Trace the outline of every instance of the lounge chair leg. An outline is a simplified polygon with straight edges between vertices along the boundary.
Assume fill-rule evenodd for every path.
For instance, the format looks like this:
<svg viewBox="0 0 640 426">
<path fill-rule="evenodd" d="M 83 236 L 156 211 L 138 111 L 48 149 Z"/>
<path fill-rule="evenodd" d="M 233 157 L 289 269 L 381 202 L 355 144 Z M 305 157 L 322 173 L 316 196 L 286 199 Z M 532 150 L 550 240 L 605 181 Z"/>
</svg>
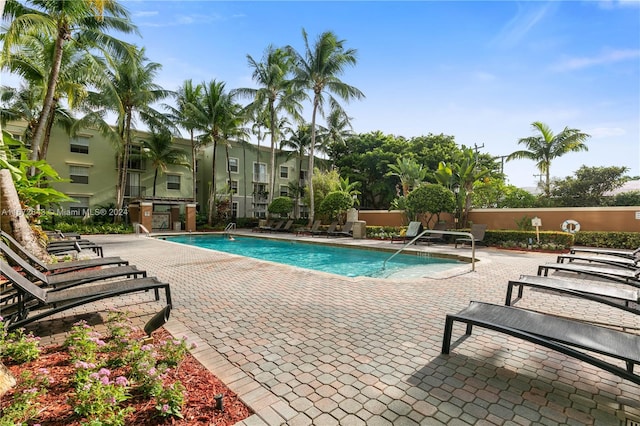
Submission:
<svg viewBox="0 0 640 426">
<path fill-rule="evenodd" d="M 506 296 L 505 305 L 507 306 L 511 306 L 511 302 L 513 289 L 513 285 L 511 281 L 510 283 L 509 281 Z"/>
<path fill-rule="evenodd" d="M 441 354 L 450 354 L 450 347 L 452 335 L 453 320 L 448 314 L 446 317 L 444 334 Z"/>
<path fill-rule="evenodd" d="M 473 325 L 471 323 L 467 323 L 465 334 L 466 335 L 471 335 L 472 333 L 472 329 Z"/>
</svg>

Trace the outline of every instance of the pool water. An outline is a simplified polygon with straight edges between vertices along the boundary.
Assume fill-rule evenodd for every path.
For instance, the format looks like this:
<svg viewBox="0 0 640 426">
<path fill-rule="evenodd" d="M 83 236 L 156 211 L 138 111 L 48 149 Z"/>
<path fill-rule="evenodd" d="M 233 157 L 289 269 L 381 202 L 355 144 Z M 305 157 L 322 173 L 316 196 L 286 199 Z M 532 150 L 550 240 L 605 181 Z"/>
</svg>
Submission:
<svg viewBox="0 0 640 426">
<path fill-rule="evenodd" d="M 351 277 L 362 276 L 384 278 L 393 276 L 397 278 L 414 278 L 420 276 L 426 276 L 444 271 L 465 264 L 456 260 L 439 258 L 422 255 L 408 254 L 400 254 L 396 256 L 383 267 L 383 262 L 393 254 L 389 252 L 341 247 L 285 240 L 276 240 L 237 236 L 231 240 L 221 235 L 184 235 L 164 237 L 162 238 L 170 241 L 279 263 Z"/>
</svg>

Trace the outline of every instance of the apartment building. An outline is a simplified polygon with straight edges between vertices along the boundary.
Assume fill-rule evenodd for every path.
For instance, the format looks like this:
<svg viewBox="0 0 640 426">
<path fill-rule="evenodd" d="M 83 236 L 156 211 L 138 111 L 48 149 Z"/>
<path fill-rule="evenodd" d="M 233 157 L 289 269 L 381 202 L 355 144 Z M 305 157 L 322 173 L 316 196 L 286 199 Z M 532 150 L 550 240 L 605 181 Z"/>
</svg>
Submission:
<svg viewBox="0 0 640 426">
<path fill-rule="evenodd" d="M 261 218 L 266 217 L 270 171 L 270 152 L 269 147 L 235 143 L 218 143 L 213 164 L 213 145 L 201 148 L 196 155 L 196 178 L 194 183 L 192 170 L 184 166 L 170 165 L 165 173 L 159 173 L 154 192 L 153 184 L 155 169 L 149 160 L 144 158 L 141 146 L 142 141 L 150 135 L 145 132 L 135 131 L 128 166 L 128 179 L 125 191 L 125 206 L 132 202 L 153 201 L 154 211 L 167 211 L 172 206 L 195 202 L 198 211 L 205 212 L 213 179 L 219 198 L 230 199 L 233 217 L 242 218 Z M 115 147 L 95 129 L 85 129 L 72 138 L 61 129 L 55 128 L 52 133 L 46 161 L 67 181 L 51 184 L 54 188 L 72 197 L 77 201 L 53 208 L 66 214 L 81 216 L 94 213 L 99 208 L 115 204 L 117 170 Z M 307 170 L 307 158 L 300 159 L 289 152 L 277 152 L 275 182 L 276 196 L 289 196 L 290 184 L 306 186 Z M 12 122 L 2 128 L 21 141 L 26 124 Z M 191 143 L 188 139 L 174 138 L 174 145 L 183 150 L 190 164 L 192 160 Z M 298 210 L 302 218 L 306 216 L 306 207 L 300 202 Z"/>
</svg>

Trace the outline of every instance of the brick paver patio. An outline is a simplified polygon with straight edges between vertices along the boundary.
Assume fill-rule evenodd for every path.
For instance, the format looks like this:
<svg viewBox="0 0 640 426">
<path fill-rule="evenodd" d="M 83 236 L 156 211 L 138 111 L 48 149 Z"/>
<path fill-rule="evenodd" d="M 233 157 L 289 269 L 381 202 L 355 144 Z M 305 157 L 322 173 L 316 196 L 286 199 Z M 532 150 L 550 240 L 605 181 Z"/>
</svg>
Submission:
<svg viewBox="0 0 640 426">
<path fill-rule="evenodd" d="M 460 311 L 471 299 L 503 304 L 508 280 L 523 274 L 535 274 L 538 263 L 556 260 L 554 255 L 478 248 L 476 272 L 467 267 L 449 277 L 390 280 L 342 277 L 131 235 L 91 237 L 105 246 L 105 256 L 119 255 L 171 285 L 174 307 L 167 329 L 177 337 L 185 336 L 199 345 L 193 354 L 236 392 L 255 412 L 243 425 L 423 425 L 514 424 L 522 425 L 581 424 L 622 425 L 629 419 L 640 422 L 640 387 L 575 359 L 505 335 L 478 328 L 467 339 L 461 339 L 464 329 L 461 325 L 454 326 L 454 344 L 451 355 L 440 355 L 445 314 Z M 581 300 L 528 289 L 516 306 L 627 327 L 629 332 L 640 332 L 640 317 Z M 116 307 L 129 312 L 140 325 L 162 306 L 149 300 L 149 294 L 139 294 L 101 302 L 101 307 Z M 73 314 L 95 311 L 93 304 L 63 314 L 67 321 L 49 320 L 37 328 L 52 333 L 75 321 Z M 419 250 L 469 255 L 471 249 L 420 245 Z M 354 240 L 317 238 L 313 241 L 353 244 Z M 388 242 L 366 241 L 366 244 L 398 248 Z"/>
</svg>

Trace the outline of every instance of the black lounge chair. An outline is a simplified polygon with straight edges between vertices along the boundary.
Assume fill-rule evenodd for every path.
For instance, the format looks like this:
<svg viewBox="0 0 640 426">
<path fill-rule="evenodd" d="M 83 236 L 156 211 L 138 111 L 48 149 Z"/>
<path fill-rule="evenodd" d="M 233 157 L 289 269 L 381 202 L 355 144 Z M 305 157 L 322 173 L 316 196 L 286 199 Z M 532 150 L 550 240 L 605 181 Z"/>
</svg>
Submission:
<svg viewBox="0 0 640 426">
<path fill-rule="evenodd" d="M 297 236 L 298 235 L 313 235 L 313 234 L 318 232 L 321 224 L 321 220 L 315 220 L 310 228 L 299 228 L 295 230 Z"/>
<path fill-rule="evenodd" d="M 467 324 L 465 335 L 470 335 L 474 325 L 503 333 L 546 347 L 588 363 L 640 385 L 640 375 L 634 373 L 634 365 L 640 363 L 640 335 L 625 332 L 546 314 L 511 307 L 472 301 L 470 305 L 456 314 L 448 314 L 446 317 L 442 348 L 442 354 L 450 354 L 453 325 L 455 321 Z M 584 352 L 583 350 L 589 351 L 625 361 L 626 368 L 617 365 Z"/>
<path fill-rule="evenodd" d="M 35 280 L 40 281 L 43 286 L 51 286 L 55 288 L 65 288 L 101 280 L 126 276 L 128 278 L 146 277 L 146 271 L 137 269 L 135 266 L 120 266 L 91 270 L 62 273 L 53 275 L 47 275 L 33 267 L 25 260 L 19 256 L 3 242 L 0 242 L 0 252 L 4 255 L 7 260 L 17 264 L 25 272 Z"/>
<path fill-rule="evenodd" d="M 432 234 L 428 233 L 419 238 L 417 242 L 424 242 L 428 244 L 439 243 L 445 243 L 444 233 L 434 233 Z M 443 231 L 447 230 L 448 226 L 445 222 L 439 222 L 434 225 L 433 230 L 436 231 Z"/>
<path fill-rule="evenodd" d="M 103 247 L 88 240 L 66 240 L 62 241 L 53 241 L 48 244 L 46 248 L 47 252 L 53 255 L 67 252 L 76 250 L 75 251 L 79 252 L 85 249 L 91 250 L 99 256 L 103 258 Z"/>
<path fill-rule="evenodd" d="M 292 226 L 294 221 L 292 220 L 288 220 L 285 224 L 285 225 L 280 228 L 275 230 L 275 231 L 280 232 L 290 232 L 291 226 Z"/>
<path fill-rule="evenodd" d="M 509 306 L 519 300 L 523 297 L 523 288 L 525 286 L 572 296 L 594 301 L 640 315 L 640 310 L 637 304 L 640 303 L 640 290 L 623 288 L 621 286 L 609 285 L 595 281 L 573 281 L 550 277 L 527 275 L 522 275 L 518 280 L 509 280 L 507 291 L 505 305 Z M 513 301 L 513 292 L 514 287 L 518 288 L 517 298 Z M 634 307 L 630 307 L 633 302 Z"/>
<path fill-rule="evenodd" d="M 54 274 L 62 272 L 70 272 L 85 269 L 109 265 L 127 265 L 130 263 L 118 257 L 105 257 L 84 260 L 70 261 L 64 261 L 53 263 L 45 263 L 31 253 L 21 245 L 10 235 L 0 230 L 0 236 L 8 241 L 18 253 L 35 267 L 44 272 L 48 272 Z"/>
<path fill-rule="evenodd" d="M 557 263 L 564 263 L 564 259 L 569 263 L 576 261 L 593 263 L 604 264 L 612 266 L 634 269 L 640 266 L 640 258 L 631 259 L 631 258 L 608 256 L 610 257 L 602 256 L 588 256 L 573 254 L 562 254 L 557 256 Z"/>
<path fill-rule="evenodd" d="M 353 236 L 352 232 L 353 222 L 348 221 L 342 226 L 341 230 L 337 231 L 334 229 L 333 231 L 329 231 L 327 232 L 327 236 L 340 237 L 351 237 Z"/>
<path fill-rule="evenodd" d="M 564 272 L 573 272 L 593 276 L 597 278 L 608 280 L 640 287 L 640 268 L 632 269 L 609 267 L 599 267 L 584 265 L 580 265 L 572 263 L 567 264 L 563 263 L 547 263 L 538 266 L 538 275 L 548 276 L 549 270 L 554 270 Z"/>
<path fill-rule="evenodd" d="M 455 243 L 454 247 L 457 248 L 459 243 L 463 245 L 467 243 L 472 244 L 472 240 L 475 243 L 483 242 L 487 226 L 486 224 L 472 224 L 470 231 L 474 239 L 468 237 L 458 238 L 455 239 Z"/>
<path fill-rule="evenodd" d="M 284 221 L 282 220 L 277 222 L 272 226 L 266 226 L 261 228 L 261 232 L 271 232 L 278 231 L 284 225 Z"/>
<path fill-rule="evenodd" d="M 4 261 L 0 261 L 0 271 L 11 283 L 17 292 L 17 302 L 3 308 L 3 315 L 8 324 L 8 330 L 12 330 L 54 314 L 82 305 L 96 301 L 129 293 L 140 291 L 155 290 L 155 300 L 159 300 L 159 289 L 164 289 L 166 301 L 168 306 L 172 304 L 169 284 L 158 281 L 155 277 L 118 281 L 113 281 L 92 285 L 60 290 L 42 288 L 31 282 L 16 271 Z M 30 315 L 31 311 L 37 311 L 34 315 Z"/>
<path fill-rule="evenodd" d="M 80 234 L 78 233 L 72 232 L 64 233 L 60 230 L 56 230 L 52 231 L 45 231 L 45 233 L 51 241 L 52 240 L 61 240 L 76 239 L 80 239 L 82 238 Z"/>
<path fill-rule="evenodd" d="M 570 254 L 581 253 L 589 253 L 594 254 L 615 256 L 633 259 L 640 255 L 640 247 L 634 250 L 624 249 L 616 249 L 593 247 L 585 247 L 575 246 L 570 248 Z"/>
<path fill-rule="evenodd" d="M 311 235 L 313 236 L 318 235 L 327 235 L 327 236 L 335 231 L 338 223 L 334 221 L 329 226 L 327 230 L 319 229 L 315 231 L 312 231 Z"/>
<path fill-rule="evenodd" d="M 408 224 L 407 229 L 404 235 L 396 236 L 391 237 L 391 243 L 397 241 L 404 242 L 409 241 L 413 239 L 419 235 L 423 230 L 423 224 L 419 221 L 413 221 Z"/>
</svg>

